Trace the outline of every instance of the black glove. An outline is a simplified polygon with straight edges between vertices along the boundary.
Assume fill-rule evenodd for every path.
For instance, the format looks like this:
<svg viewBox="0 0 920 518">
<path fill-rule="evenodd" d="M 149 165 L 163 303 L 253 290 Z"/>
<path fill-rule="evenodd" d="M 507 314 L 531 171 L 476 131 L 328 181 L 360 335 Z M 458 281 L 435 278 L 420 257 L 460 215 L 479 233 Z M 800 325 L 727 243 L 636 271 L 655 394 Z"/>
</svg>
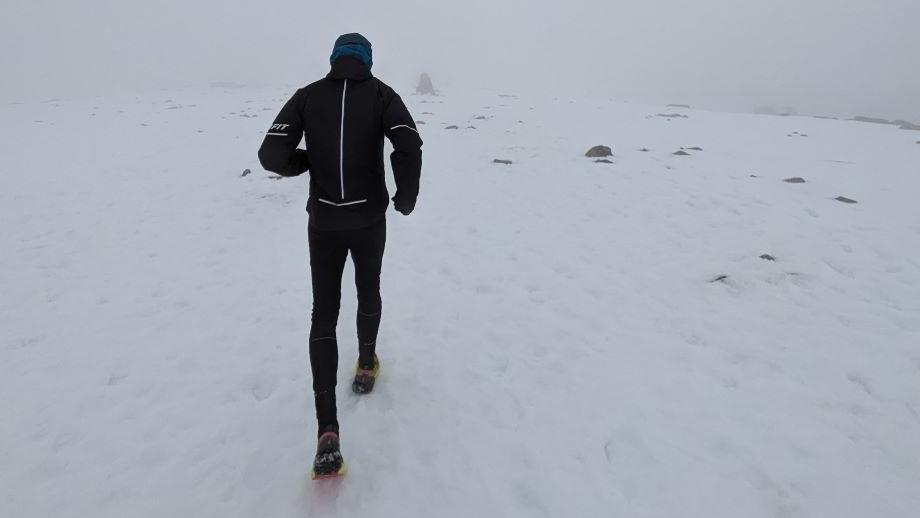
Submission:
<svg viewBox="0 0 920 518">
<path fill-rule="evenodd" d="M 393 199 L 395 209 L 399 212 L 405 216 L 409 215 L 413 212 L 415 203 L 409 203 L 402 200 L 396 195 Z"/>
</svg>

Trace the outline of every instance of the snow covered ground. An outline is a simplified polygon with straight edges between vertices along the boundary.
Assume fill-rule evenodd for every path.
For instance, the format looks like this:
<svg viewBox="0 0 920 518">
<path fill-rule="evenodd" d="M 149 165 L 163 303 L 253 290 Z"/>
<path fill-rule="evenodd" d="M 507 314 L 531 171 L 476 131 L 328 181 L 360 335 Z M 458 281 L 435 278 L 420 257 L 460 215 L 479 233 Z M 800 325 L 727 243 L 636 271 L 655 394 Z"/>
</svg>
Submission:
<svg viewBox="0 0 920 518">
<path fill-rule="evenodd" d="M 490 92 L 426 99 L 406 96 L 426 141 L 422 191 L 417 211 L 407 218 L 391 213 L 383 279 L 384 311 L 379 350 L 384 369 L 376 393 L 359 399 L 348 391 L 355 346 L 353 289 L 346 283 L 340 327 L 340 421 L 349 474 L 339 485 L 309 481 L 315 432 L 306 349 L 310 303 L 305 212 L 307 178 L 273 180 L 257 164 L 260 138 L 293 88 L 204 88 L 120 98 L 2 105 L 0 120 L 0 517 L 542 516 L 908 518 L 920 515 L 920 149 L 920 133 L 854 122 L 679 110 L 689 118 L 655 117 L 676 109 L 580 99 L 533 99 Z M 614 164 L 595 163 L 583 153 L 597 143 L 614 147 Z"/>
</svg>

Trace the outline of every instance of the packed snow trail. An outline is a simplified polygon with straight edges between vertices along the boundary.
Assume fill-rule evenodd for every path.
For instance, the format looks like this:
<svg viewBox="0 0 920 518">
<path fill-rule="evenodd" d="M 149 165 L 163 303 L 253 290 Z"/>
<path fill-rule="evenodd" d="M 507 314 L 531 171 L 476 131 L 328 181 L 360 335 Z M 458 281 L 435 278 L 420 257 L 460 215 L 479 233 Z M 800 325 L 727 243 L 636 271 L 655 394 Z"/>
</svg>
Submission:
<svg viewBox="0 0 920 518">
<path fill-rule="evenodd" d="M 0 129 L 0 406 L 0 517 L 536 516 L 727 517 L 913 517 L 920 513 L 920 222 L 917 133 L 855 122 L 684 111 L 689 119 L 655 117 L 663 108 L 604 101 L 527 99 L 486 92 L 465 97 L 407 98 L 425 141 L 423 183 L 417 211 L 407 218 L 391 212 L 383 277 L 384 316 L 379 341 L 382 375 L 373 394 L 356 398 L 349 390 L 356 345 L 350 264 L 346 272 L 340 323 L 339 407 L 348 476 L 336 487 L 309 481 L 315 434 L 306 342 L 310 304 L 305 205 L 307 177 L 275 181 L 258 167 L 255 150 L 291 88 L 270 90 L 218 88 L 162 92 L 135 97 L 3 105 Z M 582 154 L 597 143 L 614 147 L 614 164 L 597 164 Z M 795 175 L 807 183 L 783 183 Z"/>
</svg>

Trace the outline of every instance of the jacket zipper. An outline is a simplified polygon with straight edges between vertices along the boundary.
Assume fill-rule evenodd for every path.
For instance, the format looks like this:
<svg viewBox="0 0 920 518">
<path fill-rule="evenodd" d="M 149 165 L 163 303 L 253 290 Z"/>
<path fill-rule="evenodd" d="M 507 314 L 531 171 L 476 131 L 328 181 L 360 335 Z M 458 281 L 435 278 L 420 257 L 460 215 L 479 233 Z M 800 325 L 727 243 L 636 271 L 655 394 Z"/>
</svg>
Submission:
<svg viewBox="0 0 920 518">
<path fill-rule="evenodd" d="M 345 201 L 344 176 L 344 134 L 345 112 L 345 104 L 347 88 L 347 79 L 345 79 L 343 85 L 341 109 L 340 143 L 340 177 L 341 199 Z"/>
</svg>

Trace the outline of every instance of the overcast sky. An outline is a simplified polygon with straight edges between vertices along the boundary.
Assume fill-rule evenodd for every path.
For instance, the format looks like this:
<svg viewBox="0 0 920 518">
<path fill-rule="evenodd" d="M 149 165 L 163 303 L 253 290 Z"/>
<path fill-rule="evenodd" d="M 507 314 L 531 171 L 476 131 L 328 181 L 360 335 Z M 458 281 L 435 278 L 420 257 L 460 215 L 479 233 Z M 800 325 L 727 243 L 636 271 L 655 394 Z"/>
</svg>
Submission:
<svg viewBox="0 0 920 518">
<path fill-rule="evenodd" d="M 872 114 L 920 120 L 920 0 L 468 0 L 447 2 L 412 0 L 321 2 L 286 0 L 4 0 L 0 25 L 0 95 L 4 101 L 78 97 L 228 81 L 256 85 L 306 84 L 325 74 L 333 39 L 342 32 L 362 31 L 374 44 L 376 74 L 402 92 L 412 86 L 419 71 L 429 71 L 440 89 L 448 93 L 477 86 L 489 86 L 509 91 L 599 96 L 639 101 L 688 102 L 726 109 L 752 109 L 758 106 L 796 109 L 803 113 Z"/>
</svg>

